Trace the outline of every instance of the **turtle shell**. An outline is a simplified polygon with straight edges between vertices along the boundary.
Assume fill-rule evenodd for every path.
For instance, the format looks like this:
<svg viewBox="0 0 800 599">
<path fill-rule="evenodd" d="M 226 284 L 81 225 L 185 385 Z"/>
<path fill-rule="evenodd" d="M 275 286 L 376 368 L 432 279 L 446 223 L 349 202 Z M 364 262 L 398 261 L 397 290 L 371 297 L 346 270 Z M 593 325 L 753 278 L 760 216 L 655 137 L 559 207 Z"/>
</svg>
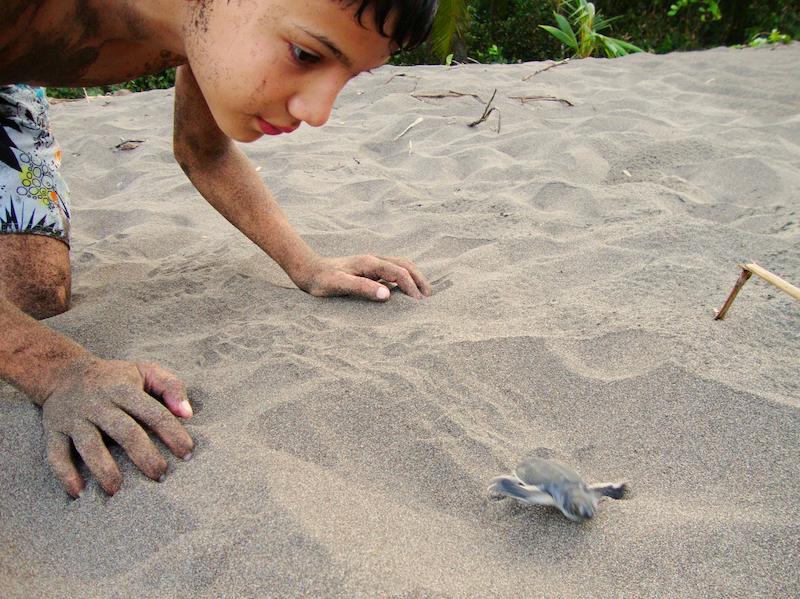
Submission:
<svg viewBox="0 0 800 599">
<path fill-rule="evenodd" d="M 533 485 L 548 493 L 553 487 L 562 489 L 576 485 L 586 485 L 579 474 L 567 465 L 555 460 L 536 457 L 532 457 L 520 462 L 515 469 L 514 473 L 524 484 Z"/>
</svg>

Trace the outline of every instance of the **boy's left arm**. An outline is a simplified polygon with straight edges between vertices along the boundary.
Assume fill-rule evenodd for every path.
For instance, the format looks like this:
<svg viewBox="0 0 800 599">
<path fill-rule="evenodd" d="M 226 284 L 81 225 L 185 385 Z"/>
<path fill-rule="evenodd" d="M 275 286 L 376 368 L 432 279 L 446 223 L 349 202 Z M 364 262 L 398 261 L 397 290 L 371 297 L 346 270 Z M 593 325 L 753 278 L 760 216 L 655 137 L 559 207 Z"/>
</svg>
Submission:
<svg viewBox="0 0 800 599">
<path fill-rule="evenodd" d="M 217 126 L 189 67 L 178 67 L 175 92 L 174 155 L 194 185 L 213 207 L 279 264 L 299 288 L 315 296 L 353 295 L 376 301 L 387 300 L 390 294 L 386 287 L 378 283 L 378 279 L 396 283 L 405 294 L 418 299 L 430 294 L 430 286 L 411 261 L 400 258 L 390 258 L 367 255 L 338 258 L 321 257 L 309 247 L 295 231 L 247 157 Z"/>
</svg>

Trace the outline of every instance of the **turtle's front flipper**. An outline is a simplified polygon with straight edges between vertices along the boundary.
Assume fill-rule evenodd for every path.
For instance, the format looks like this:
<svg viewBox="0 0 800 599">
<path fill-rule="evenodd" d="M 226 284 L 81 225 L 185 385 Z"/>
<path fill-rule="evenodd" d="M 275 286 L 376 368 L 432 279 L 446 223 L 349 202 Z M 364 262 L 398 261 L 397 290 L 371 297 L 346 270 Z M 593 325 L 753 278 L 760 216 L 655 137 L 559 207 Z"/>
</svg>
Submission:
<svg viewBox="0 0 800 599">
<path fill-rule="evenodd" d="M 603 483 L 593 484 L 589 486 L 589 489 L 599 495 L 606 496 L 615 499 L 621 499 L 628 493 L 628 486 L 626 482 L 619 483 Z"/>
<path fill-rule="evenodd" d="M 515 477 L 509 476 L 500 476 L 491 480 L 488 489 L 491 497 L 495 499 L 501 499 L 505 496 L 511 497 L 528 504 L 552 506 L 555 504 L 551 495 L 542 491 L 537 487 L 525 484 Z"/>
</svg>

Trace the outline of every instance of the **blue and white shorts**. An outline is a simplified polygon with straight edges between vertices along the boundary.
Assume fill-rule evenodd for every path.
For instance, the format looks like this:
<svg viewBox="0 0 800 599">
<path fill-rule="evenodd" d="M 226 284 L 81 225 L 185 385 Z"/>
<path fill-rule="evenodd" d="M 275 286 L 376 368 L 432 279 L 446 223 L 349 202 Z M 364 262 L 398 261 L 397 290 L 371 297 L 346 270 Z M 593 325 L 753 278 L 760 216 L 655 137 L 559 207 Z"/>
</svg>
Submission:
<svg viewBox="0 0 800 599">
<path fill-rule="evenodd" d="M 43 88 L 34 88 L 24 85 L 0 86 L 0 233 L 38 234 L 53 237 L 69 244 L 70 218 L 69 195 L 68 188 L 60 173 L 61 151 L 50 130 L 48 115 L 48 104 Z"/>
</svg>

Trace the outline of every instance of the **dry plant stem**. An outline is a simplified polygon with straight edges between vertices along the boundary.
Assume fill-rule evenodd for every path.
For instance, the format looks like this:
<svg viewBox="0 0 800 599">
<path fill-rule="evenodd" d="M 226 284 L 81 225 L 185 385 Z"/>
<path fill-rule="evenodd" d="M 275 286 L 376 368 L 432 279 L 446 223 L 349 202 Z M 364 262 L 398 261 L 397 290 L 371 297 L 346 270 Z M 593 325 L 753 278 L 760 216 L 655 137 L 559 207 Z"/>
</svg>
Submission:
<svg viewBox="0 0 800 599">
<path fill-rule="evenodd" d="M 479 119 L 473 122 L 468 125 L 470 127 L 474 127 L 483 122 L 487 119 L 489 115 L 497 109 L 492 107 L 491 106 L 497 93 L 497 89 L 495 89 L 489 101 L 486 106 L 482 115 Z M 499 127 L 498 130 L 499 133 Z"/>
<path fill-rule="evenodd" d="M 391 82 L 396 78 L 399 77 L 405 77 L 408 75 L 405 73 L 394 73 L 389 79 L 384 82 L 384 85 L 388 85 Z"/>
<path fill-rule="evenodd" d="M 419 117 L 411 124 L 404 130 L 393 139 L 393 141 L 397 141 L 410 131 L 411 129 L 422 122 L 423 122 L 423 118 Z"/>
<path fill-rule="evenodd" d="M 531 95 L 529 96 L 510 96 L 509 99 L 518 100 L 523 104 L 529 101 L 550 101 L 559 102 L 570 107 L 574 107 L 573 103 L 565 99 L 559 98 L 552 96 Z"/>
<path fill-rule="evenodd" d="M 554 63 L 544 68 L 538 70 L 522 78 L 523 81 L 527 81 L 536 75 L 561 65 L 568 63 L 570 60 L 568 57 L 567 59 Z"/>
<path fill-rule="evenodd" d="M 758 265 L 754 263 L 739 265 L 742 271 L 734 287 L 723 305 L 717 312 L 715 319 L 719 320 L 723 319 L 730 308 L 737 294 L 753 273 L 754 274 L 790 295 L 793 298 L 800 300 L 800 288 L 794 286 L 783 279 Z"/>
<path fill-rule="evenodd" d="M 729 294 L 722 307 L 716 311 L 715 320 L 722 320 L 733 303 L 733 302 L 740 290 L 750 277 L 751 273 L 747 270 L 742 270 L 740 275 L 733 288 Z"/>
<path fill-rule="evenodd" d="M 400 78 L 400 77 L 412 79 L 414 80 L 414 86 L 412 92 L 416 90 L 419 83 L 419 77 L 405 73 L 396 73 L 384 82 L 384 85 L 388 85 L 390 83 L 396 78 Z"/>
<path fill-rule="evenodd" d="M 412 93 L 411 95 L 416 99 L 442 99 L 449 98 L 468 97 L 472 97 L 482 103 L 483 101 L 478 95 L 470 93 L 465 93 L 453 91 L 449 91 L 445 93 Z"/>
<path fill-rule="evenodd" d="M 739 266 L 756 275 L 785 292 L 795 299 L 800 300 L 800 288 L 797 287 L 791 284 L 780 277 L 754 263 L 744 264 Z"/>
</svg>

